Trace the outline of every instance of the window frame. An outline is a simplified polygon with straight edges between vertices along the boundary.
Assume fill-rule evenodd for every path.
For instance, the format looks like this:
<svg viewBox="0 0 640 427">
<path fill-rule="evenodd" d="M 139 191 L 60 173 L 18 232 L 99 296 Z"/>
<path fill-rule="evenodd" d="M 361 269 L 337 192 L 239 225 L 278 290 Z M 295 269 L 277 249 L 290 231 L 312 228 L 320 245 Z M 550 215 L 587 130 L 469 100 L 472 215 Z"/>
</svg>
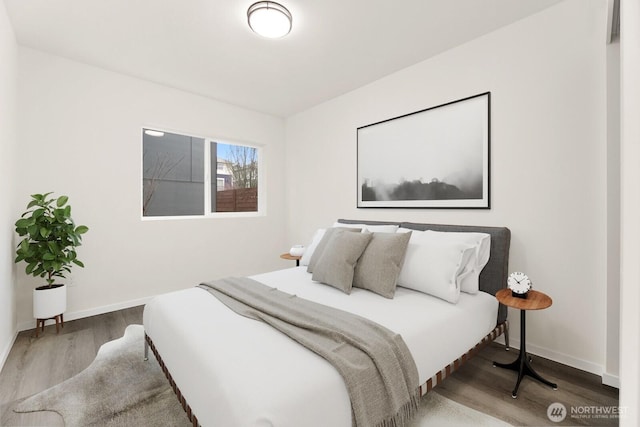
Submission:
<svg viewBox="0 0 640 427">
<path fill-rule="evenodd" d="M 194 133 L 172 130 L 162 127 L 145 125 L 140 128 L 141 133 L 140 148 L 140 176 L 139 181 L 140 189 L 139 198 L 140 218 L 144 221 L 158 221 L 169 220 L 225 218 L 237 218 L 260 217 L 266 216 L 265 162 L 264 145 L 255 143 L 226 138 L 216 138 L 198 135 Z M 181 215 L 145 216 L 143 212 L 144 194 L 144 130 L 154 130 L 162 132 L 176 134 L 189 137 L 202 139 L 204 144 L 204 215 Z M 217 173 L 217 157 L 216 161 L 216 170 L 212 171 L 211 158 L 211 142 L 232 145 L 238 145 L 256 149 L 256 154 L 258 166 L 258 200 L 257 211 L 245 212 L 211 212 L 212 189 L 217 190 L 217 179 L 215 188 L 211 181 L 212 173 Z"/>
</svg>

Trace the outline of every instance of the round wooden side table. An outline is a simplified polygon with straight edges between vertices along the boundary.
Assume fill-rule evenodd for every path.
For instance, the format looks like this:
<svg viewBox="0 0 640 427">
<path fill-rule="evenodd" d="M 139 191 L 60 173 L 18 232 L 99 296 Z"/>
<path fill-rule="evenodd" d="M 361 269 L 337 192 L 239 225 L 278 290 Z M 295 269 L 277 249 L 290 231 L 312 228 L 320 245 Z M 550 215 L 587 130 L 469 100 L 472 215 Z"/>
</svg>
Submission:
<svg viewBox="0 0 640 427">
<path fill-rule="evenodd" d="M 557 384 L 550 382 L 539 375 L 531 366 L 531 358 L 526 351 L 526 310 L 541 310 L 552 306 L 552 300 L 549 296 L 542 292 L 534 290 L 530 290 L 527 294 L 527 298 L 521 298 L 512 296 L 511 290 L 506 288 L 498 291 L 495 296 L 500 303 L 513 308 L 520 309 L 520 342 L 521 340 L 519 356 L 514 362 L 506 364 L 500 363 L 494 361 L 492 366 L 509 369 L 518 372 L 518 378 L 514 389 L 511 396 L 516 399 L 519 386 L 523 377 L 527 375 L 557 390 Z"/>
<path fill-rule="evenodd" d="M 287 260 L 294 260 L 296 261 L 296 265 L 297 267 L 301 264 L 299 264 L 301 257 L 302 256 L 294 256 L 289 253 L 284 253 L 280 255 L 280 258 Z"/>
</svg>

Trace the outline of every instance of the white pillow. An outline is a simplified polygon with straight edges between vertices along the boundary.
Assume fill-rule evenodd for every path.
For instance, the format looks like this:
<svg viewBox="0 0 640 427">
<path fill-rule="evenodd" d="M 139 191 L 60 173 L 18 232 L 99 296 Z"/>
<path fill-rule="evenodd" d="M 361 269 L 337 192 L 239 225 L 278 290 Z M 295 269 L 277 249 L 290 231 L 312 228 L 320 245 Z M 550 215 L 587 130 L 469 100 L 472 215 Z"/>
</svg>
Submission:
<svg viewBox="0 0 640 427">
<path fill-rule="evenodd" d="M 348 224 L 337 222 L 333 223 L 333 227 L 356 228 L 362 229 L 362 232 L 371 232 L 396 233 L 399 228 L 399 225 L 379 225 L 357 224 Z"/>
<path fill-rule="evenodd" d="M 490 244 L 491 240 L 490 235 L 486 233 L 470 232 L 443 232 L 430 230 L 429 232 L 443 240 L 468 244 L 474 246 L 475 250 L 475 256 L 470 259 L 473 272 L 462 279 L 460 285 L 460 291 L 473 294 L 479 293 L 479 277 L 481 272 L 489 260 L 490 254 Z"/>
<path fill-rule="evenodd" d="M 300 266 L 308 266 L 312 255 L 319 243 L 322 239 L 327 229 L 322 228 L 315 231 L 311 243 L 308 244 L 303 255 L 300 260 Z"/>
<path fill-rule="evenodd" d="M 473 273 L 473 264 L 469 261 L 475 256 L 476 250 L 475 246 L 442 238 L 432 233 L 413 230 L 408 246 L 403 266 L 398 279 L 398 286 L 413 289 L 445 300 L 452 303 L 458 303 L 460 292 L 460 283 L 467 276 Z"/>
</svg>

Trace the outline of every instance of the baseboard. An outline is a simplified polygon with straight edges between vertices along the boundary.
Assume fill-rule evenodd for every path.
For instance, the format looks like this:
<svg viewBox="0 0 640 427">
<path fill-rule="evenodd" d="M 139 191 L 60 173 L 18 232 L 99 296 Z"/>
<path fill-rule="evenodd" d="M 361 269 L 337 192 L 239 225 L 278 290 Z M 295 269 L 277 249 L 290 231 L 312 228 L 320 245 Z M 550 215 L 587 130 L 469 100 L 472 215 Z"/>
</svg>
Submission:
<svg viewBox="0 0 640 427">
<path fill-rule="evenodd" d="M 154 297 L 150 296 L 138 299 L 126 301 L 114 304 L 97 307 L 90 309 L 72 312 L 64 312 L 64 320 L 67 321 L 83 318 L 119 310 L 137 306 L 144 305 Z M 20 322 L 18 325 L 18 332 L 33 329 L 35 326 L 35 320 L 25 322 Z"/>
<path fill-rule="evenodd" d="M 15 342 L 18 334 L 18 333 L 17 329 L 13 335 L 13 337 L 8 343 L 0 354 L 0 373 L 4 367 L 4 365 Z"/>
<path fill-rule="evenodd" d="M 600 365 L 580 359 L 558 352 L 552 350 L 527 343 L 527 352 L 534 355 L 538 356 L 578 369 L 600 376 L 603 384 L 618 388 L 620 387 L 619 381 L 619 377 L 607 374 L 604 371 L 604 367 Z M 510 341 L 510 348 L 519 349 L 520 347 L 520 342 L 511 338 Z M 495 340 L 504 345 L 504 338 L 500 337 L 501 341 Z"/>
<path fill-rule="evenodd" d="M 616 375 L 612 375 L 605 372 L 605 373 L 602 374 L 602 383 L 605 385 L 620 389 L 620 377 Z"/>
</svg>

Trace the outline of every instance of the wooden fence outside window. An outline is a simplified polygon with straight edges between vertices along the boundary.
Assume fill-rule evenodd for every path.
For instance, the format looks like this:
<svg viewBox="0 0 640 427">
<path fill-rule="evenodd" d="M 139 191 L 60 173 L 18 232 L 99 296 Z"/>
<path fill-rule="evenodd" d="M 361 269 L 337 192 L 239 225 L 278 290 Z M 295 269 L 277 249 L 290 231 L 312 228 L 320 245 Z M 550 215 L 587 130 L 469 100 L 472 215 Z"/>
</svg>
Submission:
<svg viewBox="0 0 640 427">
<path fill-rule="evenodd" d="M 257 188 L 243 188 L 239 189 L 217 191 L 216 202 L 216 212 L 256 212 L 258 204 L 257 203 Z"/>
</svg>

